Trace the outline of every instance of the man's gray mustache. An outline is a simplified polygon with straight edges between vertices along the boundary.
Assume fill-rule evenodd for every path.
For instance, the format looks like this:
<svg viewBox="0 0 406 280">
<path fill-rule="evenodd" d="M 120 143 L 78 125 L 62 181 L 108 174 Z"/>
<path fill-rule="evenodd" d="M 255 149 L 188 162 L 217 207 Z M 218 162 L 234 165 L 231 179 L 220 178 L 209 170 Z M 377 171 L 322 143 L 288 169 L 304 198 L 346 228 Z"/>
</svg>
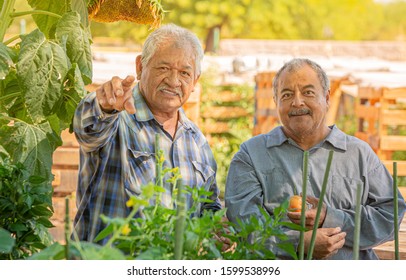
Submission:
<svg viewBox="0 0 406 280">
<path fill-rule="evenodd" d="M 310 114 L 311 116 L 312 112 L 311 110 L 307 108 L 303 108 L 303 109 L 294 110 L 289 112 L 288 114 L 289 118 L 291 116 L 298 116 L 308 114 Z"/>
<path fill-rule="evenodd" d="M 158 89 L 159 91 L 163 90 L 167 90 L 176 94 L 180 96 L 181 97 L 183 97 L 183 95 L 181 91 L 179 90 L 170 89 L 170 88 L 163 86 L 164 87 L 159 87 Z"/>
</svg>

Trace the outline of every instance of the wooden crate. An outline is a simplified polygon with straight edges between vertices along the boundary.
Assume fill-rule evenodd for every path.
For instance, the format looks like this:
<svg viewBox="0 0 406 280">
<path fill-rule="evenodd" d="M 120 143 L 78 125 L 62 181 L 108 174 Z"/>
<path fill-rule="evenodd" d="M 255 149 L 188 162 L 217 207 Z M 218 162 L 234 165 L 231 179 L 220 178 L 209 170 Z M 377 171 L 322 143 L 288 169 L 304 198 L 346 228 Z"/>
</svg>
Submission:
<svg viewBox="0 0 406 280">
<path fill-rule="evenodd" d="M 253 135 L 256 135 L 268 132 L 278 125 L 278 116 L 275 103 L 273 99 L 273 89 L 272 82 L 277 72 L 262 72 L 255 75 L 255 103 L 254 124 Z"/>
<path fill-rule="evenodd" d="M 330 81 L 330 104 L 329 109 L 327 113 L 326 120 L 327 125 L 331 125 L 335 124 L 337 117 L 340 105 L 343 92 L 341 88 L 342 85 L 350 83 L 349 78 L 348 76 L 344 76 L 340 77 L 329 77 Z"/>
<path fill-rule="evenodd" d="M 248 117 L 250 115 L 249 114 L 246 109 L 240 107 L 234 106 L 213 106 L 210 111 L 206 111 L 202 116 L 203 118 L 208 119 L 224 120 L 238 118 L 244 117 Z"/>
<path fill-rule="evenodd" d="M 63 141 L 63 145 L 57 148 L 53 154 L 53 161 L 52 172 L 54 175 L 54 179 L 52 183 L 54 190 L 52 201 L 54 213 L 50 220 L 54 225 L 55 227 L 50 229 L 50 232 L 54 239 L 56 241 L 64 243 L 65 235 L 64 236 L 65 228 L 64 222 L 65 216 L 65 198 L 67 195 L 70 199 L 69 204 L 70 228 L 72 228 L 72 223 L 76 212 L 75 195 L 78 179 L 79 155 L 79 145 L 74 135 L 67 130 L 64 130 L 61 135 Z"/>
<path fill-rule="evenodd" d="M 205 135 L 220 134 L 230 133 L 230 127 L 228 123 L 229 122 L 225 122 L 221 121 L 222 122 L 214 121 L 206 121 L 200 125 L 200 127 L 202 131 Z"/>
<path fill-rule="evenodd" d="M 406 136 L 399 134 L 400 128 L 406 125 L 406 87 L 401 88 L 382 88 L 382 94 L 380 98 L 379 132 L 380 142 L 378 153 L 379 157 L 383 160 L 391 160 L 394 151 L 406 151 Z"/>
<path fill-rule="evenodd" d="M 201 92 L 202 88 L 200 84 L 201 83 L 197 83 L 194 89 L 186 103 L 183 106 L 185 113 L 189 119 L 197 125 L 199 125 L 200 121 L 200 108 Z"/>
<path fill-rule="evenodd" d="M 368 143 L 376 153 L 379 148 L 379 130 L 380 108 L 380 99 L 382 95 L 382 89 L 373 87 L 365 86 L 367 87 L 359 87 L 357 101 L 355 107 L 355 114 L 357 118 L 358 124 L 358 128 L 355 134 L 355 136 Z"/>
</svg>

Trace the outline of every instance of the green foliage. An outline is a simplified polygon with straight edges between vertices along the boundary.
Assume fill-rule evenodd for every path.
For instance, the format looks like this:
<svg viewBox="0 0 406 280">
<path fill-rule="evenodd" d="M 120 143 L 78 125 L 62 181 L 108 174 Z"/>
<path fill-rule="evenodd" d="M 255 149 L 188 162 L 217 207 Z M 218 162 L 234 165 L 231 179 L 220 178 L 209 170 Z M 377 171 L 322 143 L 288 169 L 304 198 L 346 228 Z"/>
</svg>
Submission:
<svg viewBox="0 0 406 280">
<path fill-rule="evenodd" d="M 289 256 L 294 259 L 297 259 L 296 248 L 289 241 L 282 229 L 286 227 L 297 230 L 301 230 L 300 226 L 289 222 L 284 221 L 288 206 L 288 201 L 284 201 L 279 207 L 274 208 L 274 215 L 270 216 L 261 206 L 259 209 L 262 214 L 262 219 L 252 215 L 249 220 L 244 222 L 240 221 L 235 225 L 229 223 L 232 235 L 231 233 L 225 236 L 237 244 L 235 250 L 226 252 L 224 254 L 224 259 L 230 259 L 234 260 L 247 259 L 253 260 L 264 259 L 277 259 L 276 252 L 285 252 L 284 254 Z M 273 244 L 269 243 L 269 239 L 273 239 L 277 243 Z"/>
<path fill-rule="evenodd" d="M 71 10 L 70 1 L 50 1 L 28 0 L 29 4 L 40 11 L 21 12 L 25 14 L 32 13 L 38 28 L 26 35 L 21 35 L 18 43 L 10 46 L 4 43 L 0 43 L 0 121 L 0 145 L 8 154 L 14 164 L 20 162 L 35 175 L 43 177 L 50 183 L 53 178 L 51 174 L 52 158 L 52 153 L 61 143 L 60 135 L 62 130 L 70 126 L 76 106 L 86 92 L 83 86 L 91 82 L 92 74 L 92 62 L 90 46 L 90 34 L 81 22 L 86 22 L 82 17 L 86 10 L 79 13 Z M 10 7 L 5 16 L 12 20 L 20 14 L 14 13 L 11 5 L 15 1 L 5 1 L 2 7 Z M 7 29 L 4 21 L 0 25 L 1 30 Z M 71 2 L 77 4 L 79 0 Z"/>
<path fill-rule="evenodd" d="M 166 17 L 166 21 L 176 23 L 191 29 L 203 37 L 207 36 L 209 30 L 216 26 L 221 26 L 221 38 L 295 39 L 371 40 L 388 39 L 388 31 L 392 40 L 401 32 L 405 31 L 405 19 L 401 16 L 406 10 L 406 3 L 401 2 L 388 6 L 376 3 L 372 0 L 353 1 L 349 0 L 344 1 L 326 0 L 276 0 L 272 1 L 230 0 L 184 0 L 180 1 L 174 0 L 166 0 L 165 7 L 169 12 Z"/>
<path fill-rule="evenodd" d="M 167 0 L 162 2 L 166 11 L 164 23 L 172 22 L 188 28 L 197 33 L 202 40 L 208 36 L 210 29 L 220 26 L 222 38 L 282 39 L 320 39 L 343 40 L 393 40 L 404 39 L 406 32 L 406 20 L 404 16 L 406 9 L 406 4 L 403 0 L 387 4 L 377 3 L 373 0 L 363 0 L 359 1 L 347 0 L 343 1 L 329 0 L 275 0 L 271 1 L 235 0 Z M 130 41 L 141 44 L 150 32 L 150 27 L 122 21 L 108 24 L 92 22 L 91 27 L 86 17 L 81 14 L 82 23 L 86 28 L 90 28 L 94 37 L 109 37 L 117 40 L 111 43 L 120 43 L 123 38 L 127 45 Z M 62 7 L 58 13 L 61 14 L 65 1 L 43 1 L 35 0 L 34 2 L 54 8 Z M 83 0 L 71 0 L 73 11 L 83 11 Z M 24 6 L 26 1 L 22 0 L 16 0 L 19 7 Z M 27 18 L 27 29 L 32 27 L 31 19 Z M 15 34 L 18 28 L 15 24 L 12 29 Z M 55 20 L 48 17 L 48 21 Z"/>
<path fill-rule="evenodd" d="M 53 227 L 49 220 L 52 214 L 52 202 L 50 198 L 52 191 L 52 187 L 44 183 L 46 179 L 36 176 L 30 176 L 28 171 L 21 164 L 13 165 L 6 161 L 0 163 L 0 245 L 0 259 L 18 259 L 25 258 L 51 244 L 52 239 L 48 232 L 47 228 Z"/>
<path fill-rule="evenodd" d="M 216 70 L 211 68 L 204 72 L 200 80 L 202 87 L 201 105 L 200 109 L 202 114 L 206 112 L 214 109 L 216 105 L 229 106 L 237 106 L 244 109 L 249 113 L 248 117 L 235 118 L 227 120 L 230 129 L 230 133 L 225 134 L 211 135 L 210 145 L 217 163 L 217 182 L 221 191 L 221 196 L 224 192 L 226 179 L 230 163 L 235 153 L 239 150 L 240 144 L 252 137 L 254 108 L 254 85 L 248 84 L 219 86 L 216 82 L 216 78 L 220 74 Z M 228 91 L 238 97 L 238 100 L 229 102 L 221 102 L 221 91 Z"/>
<path fill-rule="evenodd" d="M 15 244 L 15 239 L 12 237 L 10 232 L 2 228 L 0 228 L 0 254 L 7 254 L 11 253 Z"/>
<path fill-rule="evenodd" d="M 69 256 L 65 257 L 65 247 L 57 243 L 33 255 L 30 259 L 83 259 L 87 260 L 126 259 L 170 260 L 175 259 L 176 235 L 175 227 L 179 217 L 176 213 L 176 209 L 166 207 L 160 204 L 151 205 L 149 201 L 157 199 L 163 190 L 152 184 L 143 187 L 140 197 L 131 197 L 128 204 L 135 209 L 127 218 L 111 218 L 103 217 L 104 222 L 108 224 L 104 231 L 99 234 L 98 240 L 108 237 L 109 241 L 103 246 L 86 242 L 69 242 Z M 276 255 L 266 242 L 270 238 L 276 238 L 280 241 L 277 245 L 278 250 L 284 251 L 294 259 L 297 259 L 295 248 L 288 241 L 281 228 L 286 227 L 301 230 L 297 225 L 283 221 L 288 207 L 287 201 L 275 209 L 275 213 L 272 217 L 262 210 L 263 219 L 253 216 L 247 221 L 234 224 L 223 220 L 226 209 L 215 212 L 205 211 L 201 217 L 191 215 L 203 197 L 208 196 L 207 192 L 194 188 L 185 187 L 184 195 L 193 195 L 195 203 L 185 217 L 185 225 L 182 235 L 184 242 L 182 252 L 182 259 L 189 260 L 207 260 L 222 259 L 229 260 L 252 259 L 277 259 Z M 219 238 L 227 238 L 236 244 L 229 250 L 222 250 L 222 244 Z M 133 218 L 134 213 L 141 210 L 141 217 Z"/>
<path fill-rule="evenodd" d="M 52 190 L 51 182 L 53 178 L 51 172 L 53 151 L 62 143 L 60 136 L 62 131 L 71 125 L 75 108 L 85 93 L 84 86 L 92 81 L 92 61 L 90 47 L 90 34 L 86 28 L 87 14 L 86 5 L 79 5 L 82 0 L 64 1 L 51 1 L 29 0 L 28 3 L 36 10 L 19 12 L 15 12 L 16 0 L 5 0 L 0 2 L 2 20 L 0 24 L 0 105 L 0 174 L 1 181 L 0 190 L 0 227 L 4 229 L 0 233 L 1 245 L 0 259 L 17 259 L 26 258 L 51 244 L 51 237 L 48 232 L 48 228 L 53 226 L 49 220 L 52 214 Z M 28 34 L 3 42 L 5 32 L 14 18 L 31 13 L 38 27 Z M 20 39 L 16 44 L 11 45 L 16 39 Z"/>
<path fill-rule="evenodd" d="M 68 240 L 65 246 L 56 243 L 42 251 L 34 255 L 29 259 L 83 259 L 87 260 L 124 259 L 170 260 L 175 259 L 202 260 L 225 259 L 276 259 L 275 251 L 267 245 L 267 241 L 271 238 L 275 238 L 280 241 L 276 246 L 295 259 L 297 258 L 294 246 L 286 241 L 287 237 L 282 230 L 283 227 L 288 227 L 298 230 L 302 230 L 298 226 L 284 220 L 288 205 L 287 200 L 274 210 L 274 215 L 270 216 L 265 210 L 261 209 L 262 217 L 252 216 L 248 221 L 240 222 L 236 225 L 224 220 L 226 208 L 216 212 L 204 211 L 202 215 L 198 215 L 201 203 L 210 202 L 207 198 L 212 194 L 201 188 L 183 187 L 180 174 L 179 168 L 161 170 L 157 179 L 158 184 L 150 183 L 142 187 L 140 196 L 131 196 L 126 204 L 131 210 L 130 214 L 124 218 L 100 216 L 106 226 L 96 237 L 94 242 L 105 241 L 103 246 L 80 241 L 72 242 Z M 172 200 L 168 207 L 161 204 L 161 196 L 166 190 L 159 184 L 167 173 L 172 173 L 172 177 L 168 180 L 172 185 Z M 227 250 L 223 250 L 223 244 L 220 240 L 227 238 L 235 244 Z M 193 202 L 188 209 L 184 205 L 186 196 L 191 197 Z M 159 159 L 156 164 L 157 169 L 162 167 Z"/>
</svg>

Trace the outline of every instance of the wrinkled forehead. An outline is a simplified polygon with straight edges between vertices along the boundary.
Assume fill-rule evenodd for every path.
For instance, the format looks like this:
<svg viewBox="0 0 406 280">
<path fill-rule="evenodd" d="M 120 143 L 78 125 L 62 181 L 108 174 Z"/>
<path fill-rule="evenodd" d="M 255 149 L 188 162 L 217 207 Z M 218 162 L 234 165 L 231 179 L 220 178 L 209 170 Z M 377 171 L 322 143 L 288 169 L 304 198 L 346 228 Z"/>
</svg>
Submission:
<svg viewBox="0 0 406 280">
<path fill-rule="evenodd" d="M 285 83 L 289 81 L 290 83 L 293 80 L 298 82 L 303 81 L 307 81 L 312 80 L 310 81 L 316 82 L 321 85 L 321 82 L 318 76 L 316 71 L 311 67 L 305 64 L 303 65 L 294 65 L 291 67 L 286 68 L 280 73 L 280 77 L 278 83 L 280 85 Z"/>
</svg>

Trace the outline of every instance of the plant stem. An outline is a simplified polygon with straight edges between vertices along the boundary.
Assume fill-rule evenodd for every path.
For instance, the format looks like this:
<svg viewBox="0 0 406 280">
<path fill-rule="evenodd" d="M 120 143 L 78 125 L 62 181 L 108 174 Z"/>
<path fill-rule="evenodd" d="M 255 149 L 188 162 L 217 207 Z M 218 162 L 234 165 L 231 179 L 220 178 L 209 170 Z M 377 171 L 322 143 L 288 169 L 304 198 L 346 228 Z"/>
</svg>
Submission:
<svg viewBox="0 0 406 280">
<path fill-rule="evenodd" d="M 124 222 L 119 228 L 114 231 L 113 235 L 108 241 L 105 246 L 110 248 L 113 243 L 121 234 L 123 227 L 129 223 L 133 218 L 140 208 L 139 204 L 138 206 L 133 207 L 133 208 L 130 214 L 125 218 Z"/>
<path fill-rule="evenodd" d="M 397 168 L 397 162 L 393 162 L 393 182 L 394 202 L 394 236 L 395 256 L 395 260 L 399 260 L 400 259 L 399 252 L 399 237 L 398 218 L 398 197 Z"/>
<path fill-rule="evenodd" d="M 175 229 L 175 238 L 174 257 L 177 261 L 178 260 L 182 259 L 183 251 L 184 235 L 183 237 L 186 216 L 185 197 L 183 193 L 183 184 L 181 178 L 177 187 L 178 192 L 177 195 L 177 211 Z"/>
<path fill-rule="evenodd" d="M 33 15 L 38 14 L 51 16 L 59 18 L 62 18 L 62 16 L 58 14 L 52 12 L 41 10 L 32 10 L 28 11 L 16 12 L 10 13 L 10 17 L 15 18 L 21 16 L 29 15 Z"/>
<path fill-rule="evenodd" d="M 17 97 L 22 94 L 21 93 L 21 92 L 17 92 L 10 94 L 0 97 L 0 101 L 2 101 L 16 97 Z"/>
<path fill-rule="evenodd" d="M 69 247 L 70 241 L 69 239 L 70 231 L 69 222 L 70 224 L 69 207 L 69 198 L 67 195 L 65 198 L 65 259 L 68 260 L 69 260 Z"/>
<path fill-rule="evenodd" d="M 16 40 L 20 38 L 20 34 L 18 35 L 13 36 L 7 40 L 2 43 L 5 45 L 7 45 Z"/>
<path fill-rule="evenodd" d="M 324 176 L 323 184 L 322 186 L 320 195 L 317 207 L 317 211 L 315 219 L 315 221 L 313 229 L 309 248 L 308 253 L 308 260 L 311 260 L 314 248 L 316 235 L 317 234 L 318 224 L 320 219 L 320 215 L 323 204 L 323 201 L 326 190 L 328 179 L 330 169 L 334 151 L 330 149 L 326 168 Z"/>
<path fill-rule="evenodd" d="M 160 150 L 160 136 L 157 132 L 155 135 L 155 148 L 156 166 L 156 180 L 155 184 L 158 186 L 163 187 L 162 172 L 162 165 L 160 155 L 161 155 Z"/>
<path fill-rule="evenodd" d="M 353 253 L 353 259 L 358 261 L 359 257 L 359 248 L 360 232 L 361 212 L 361 192 L 362 188 L 361 185 L 357 185 L 356 198 L 355 218 L 354 234 Z"/>
<path fill-rule="evenodd" d="M 15 0 L 4 0 L 2 7 L 1 6 L 0 17 L 1 21 L 0 26 L 0 41 L 2 42 L 3 40 L 7 29 L 11 23 L 13 19 L 10 15 L 12 12 L 14 8 Z"/>
<path fill-rule="evenodd" d="M 304 151 L 303 166 L 303 178 L 302 183 L 303 181 L 302 192 L 302 198 L 301 219 L 300 224 L 302 228 L 300 232 L 299 243 L 299 259 L 302 260 L 304 259 L 304 241 L 305 221 L 306 201 L 307 191 L 307 187 L 308 167 L 308 163 L 309 153 L 308 151 Z"/>
</svg>

